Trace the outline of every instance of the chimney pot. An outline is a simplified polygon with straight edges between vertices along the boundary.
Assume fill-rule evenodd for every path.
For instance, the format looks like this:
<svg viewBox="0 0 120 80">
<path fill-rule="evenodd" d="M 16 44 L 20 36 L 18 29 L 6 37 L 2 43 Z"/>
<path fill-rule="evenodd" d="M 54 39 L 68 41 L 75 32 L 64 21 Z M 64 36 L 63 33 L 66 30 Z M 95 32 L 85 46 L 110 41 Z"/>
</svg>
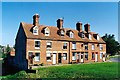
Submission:
<svg viewBox="0 0 120 80">
<path fill-rule="evenodd" d="M 35 14 L 33 17 L 33 25 L 35 26 L 39 26 L 39 16 L 40 18 L 39 14 Z"/>
<path fill-rule="evenodd" d="M 90 32 L 90 23 L 89 25 L 88 23 L 84 25 L 85 30 L 87 33 Z"/>
<path fill-rule="evenodd" d="M 57 27 L 60 29 L 64 28 L 63 27 L 63 19 L 61 18 L 60 17 L 57 21 Z"/>
<path fill-rule="evenodd" d="M 82 22 L 77 22 L 76 24 L 76 28 L 80 33 L 82 30 Z"/>
</svg>

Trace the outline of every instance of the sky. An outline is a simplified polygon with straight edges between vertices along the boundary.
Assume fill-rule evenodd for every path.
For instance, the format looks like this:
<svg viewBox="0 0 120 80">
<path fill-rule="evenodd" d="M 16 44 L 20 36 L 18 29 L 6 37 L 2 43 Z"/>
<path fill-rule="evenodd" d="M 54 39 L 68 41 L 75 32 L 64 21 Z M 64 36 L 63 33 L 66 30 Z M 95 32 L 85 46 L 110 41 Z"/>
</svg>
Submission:
<svg viewBox="0 0 120 80">
<path fill-rule="evenodd" d="M 69 28 L 76 29 L 76 23 L 79 21 L 83 23 L 83 30 L 84 28 L 84 24 L 88 23 L 91 25 L 90 28 L 92 32 L 95 32 L 100 34 L 100 36 L 102 36 L 106 34 L 113 34 L 115 35 L 115 39 L 118 40 L 118 3 L 116 2 L 2 2 L 2 21 L 2 25 L 0 24 L 2 27 L 2 33 L 0 30 L 0 35 L 2 34 L 2 42 L 0 44 L 5 45 L 10 44 L 8 45 L 12 46 L 15 44 L 15 40 L 18 30 L 20 22 L 32 23 L 33 19 L 32 18 L 35 13 L 38 13 L 40 16 L 40 21 L 39 23 L 43 25 L 56 26 L 56 20 L 59 18 L 64 17 L 64 28 Z M 1 12 L 0 14 L 1 16 Z"/>
</svg>

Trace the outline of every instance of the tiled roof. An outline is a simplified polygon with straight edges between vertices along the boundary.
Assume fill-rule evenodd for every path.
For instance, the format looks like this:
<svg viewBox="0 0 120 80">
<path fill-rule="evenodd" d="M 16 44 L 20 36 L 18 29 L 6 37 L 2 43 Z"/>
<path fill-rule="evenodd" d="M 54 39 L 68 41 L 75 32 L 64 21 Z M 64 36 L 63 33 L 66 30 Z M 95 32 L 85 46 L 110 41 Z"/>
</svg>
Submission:
<svg viewBox="0 0 120 80">
<path fill-rule="evenodd" d="M 64 28 L 65 32 L 65 33 L 64 37 L 61 36 L 57 34 L 57 32 L 59 29 L 55 26 L 51 26 L 39 25 L 38 29 L 39 27 L 38 31 L 38 35 L 34 35 L 30 30 L 35 26 L 33 24 L 29 24 L 22 22 L 21 23 L 22 26 L 19 27 L 23 27 L 25 33 L 27 38 L 40 39 L 45 39 L 58 40 L 73 41 L 89 42 L 94 42 L 105 43 L 102 39 L 101 37 L 99 41 L 97 40 L 92 36 L 92 40 L 91 40 L 86 37 L 83 39 L 82 38 L 78 36 L 78 30 L 68 29 L 70 28 Z M 50 31 L 50 36 L 45 36 L 43 32 L 42 34 L 42 30 L 46 27 L 48 27 Z M 74 38 L 70 38 L 67 34 L 66 36 L 66 32 L 69 30 L 72 30 L 74 34 Z M 94 32 L 90 32 L 91 35 L 96 34 Z M 86 33 L 86 31 L 83 32 Z"/>
</svg>

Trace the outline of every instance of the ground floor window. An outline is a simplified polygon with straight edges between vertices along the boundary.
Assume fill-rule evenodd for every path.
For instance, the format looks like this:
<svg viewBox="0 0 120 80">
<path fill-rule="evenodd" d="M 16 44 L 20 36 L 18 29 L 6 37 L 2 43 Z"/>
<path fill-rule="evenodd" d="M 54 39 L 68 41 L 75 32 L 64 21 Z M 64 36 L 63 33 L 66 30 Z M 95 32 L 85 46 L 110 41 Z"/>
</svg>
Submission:
<svg viewBox="0 0 120 80">
<path fill-rule="evenodd" d="M 100 59 L 102 59 L 103 55 L 103 53 L 100 53 Z"/>
<path fill-rule="evenodd" d="M 35 60 L 36 61 L 40 61 L 40 53 L 35 53 L 34 61 Z"/>
<path fill-rule="evenodd" d="M 46 56 L 46 60 L 49 61 L 51 61 L 51 57 L 52 53 L 48 52 Z"/>
<path fill-rule="evenodd" d="M 95 60 L 95 55 L 96 54 L 92 53 L 92 60 Z"/>
<path fill-rule="evenodd" d="M 85 59 L 88 60 L 88 52 L 86 52 L 85 55 Z"/>
<path fill-rule="evenodd" d="M 63 53 L 63 59 L 66 60 L 67 60 L 67 53 Z"/>
<path fill-rule="evenodd" d="M 76 53 L 74 51 L 72 54 L 72 60 L 76 60 Z"/>
</svg>

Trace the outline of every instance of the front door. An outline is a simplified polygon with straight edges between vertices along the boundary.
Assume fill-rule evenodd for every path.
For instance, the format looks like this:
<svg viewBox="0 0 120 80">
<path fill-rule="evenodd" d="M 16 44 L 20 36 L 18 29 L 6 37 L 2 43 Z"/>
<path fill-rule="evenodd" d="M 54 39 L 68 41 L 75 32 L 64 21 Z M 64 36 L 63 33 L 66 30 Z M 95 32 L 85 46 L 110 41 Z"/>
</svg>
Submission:
<svg viewBox="0 0 120 80">
<path fill-rule="evenodd" d="M 53 53 L 53 64 L 56 64 L 56 53 Z"/>
<path fill-rule="evenodd" d="M 28 60 L 29 58 L 28 62 L 29 60 L 29 64 L 33 64 L 33 60 L 34 56 L 33 58 L 33 52 L 29 52 L 28 55 Z"/>
<path fill-rule="evenodd" d="M 81 61 L 83 64 L 84 59 L 83 61 L 84 56 L 82 52 L 81 55 Z"/>
<path fill-rule="evenodd" d="M 58 53 L 58 63 L 61 63 L 61 53 Z"/>
<path fill-rule="evenodd" d="M 80 53 L 77 53 L 77 61 L 79 64 L 80 60 Z"/>
<path fill-rule="evenodd" d="M 98 60 L 98 54 L 96 52 L 95 57 L 95 62 L 99 61 Z"/>
</svg>

